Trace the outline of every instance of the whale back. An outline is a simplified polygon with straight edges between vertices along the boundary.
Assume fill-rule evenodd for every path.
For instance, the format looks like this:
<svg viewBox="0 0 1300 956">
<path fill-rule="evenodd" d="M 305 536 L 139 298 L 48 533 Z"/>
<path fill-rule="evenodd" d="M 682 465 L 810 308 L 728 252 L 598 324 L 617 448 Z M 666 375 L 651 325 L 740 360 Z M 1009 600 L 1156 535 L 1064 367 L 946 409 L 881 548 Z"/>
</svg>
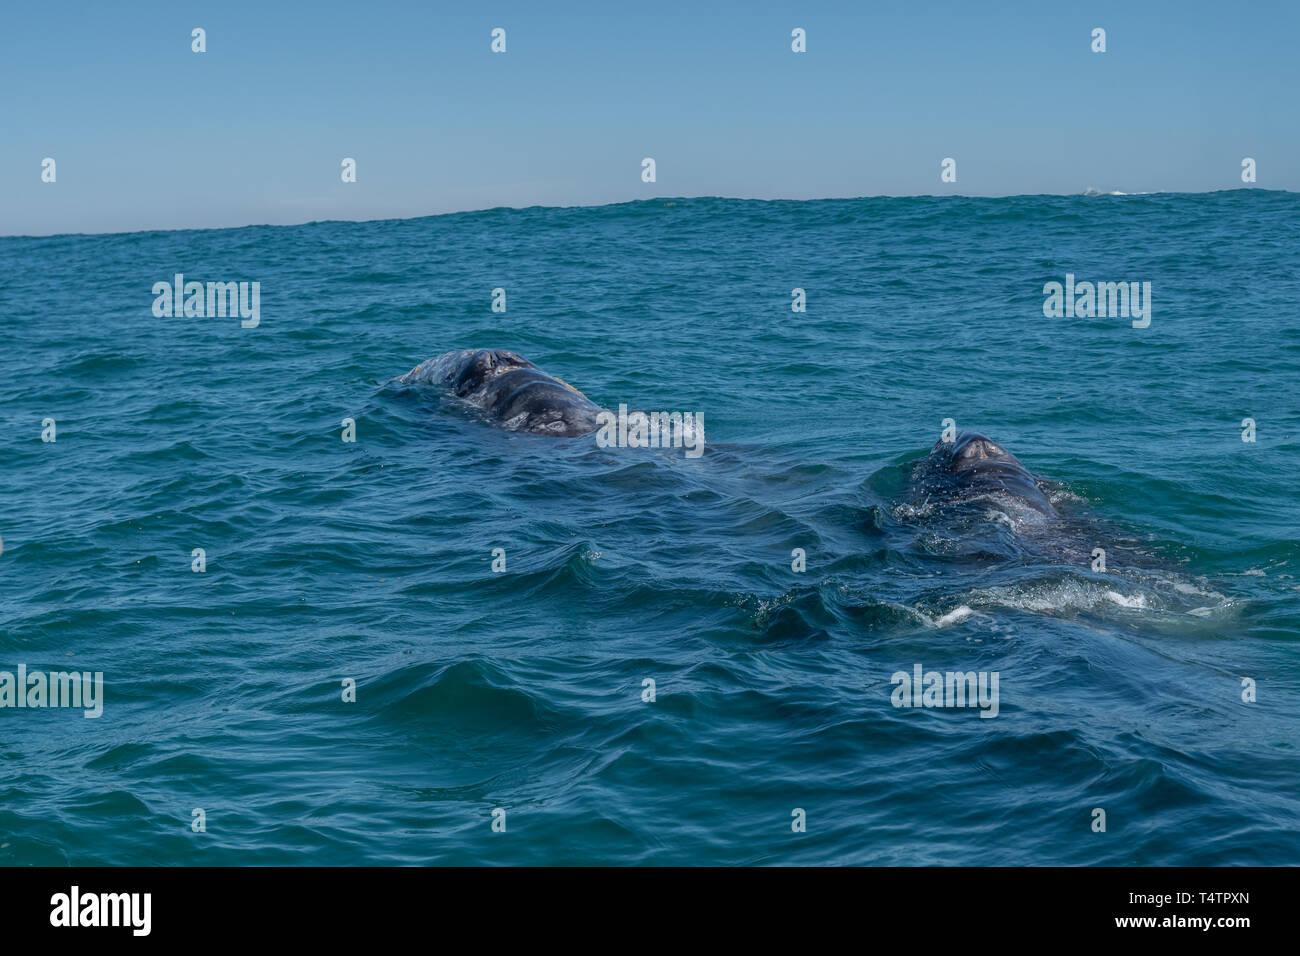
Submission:
<svg viewBox="0 0 1300 956">
<path fill-rule="evenodd" d="M 558 437 L 577 437 L 595 431 L 598 426 L 596 416 L 602 410 L 581 392 L 514 352 L 498 349 L 468 349 L 448 352 L 422 363 L 397 381 L 403 384 L 433 384 L 445 388 L 459 398 L 487 413 L 508 429 Z"/>
</svg>

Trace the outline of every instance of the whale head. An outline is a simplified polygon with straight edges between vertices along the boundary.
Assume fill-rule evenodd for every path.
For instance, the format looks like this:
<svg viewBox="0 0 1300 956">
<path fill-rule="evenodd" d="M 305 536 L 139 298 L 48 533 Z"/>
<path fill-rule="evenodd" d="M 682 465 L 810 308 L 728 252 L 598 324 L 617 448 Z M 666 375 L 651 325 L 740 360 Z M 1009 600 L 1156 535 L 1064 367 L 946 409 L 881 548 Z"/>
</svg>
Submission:
<svg viewBox="0 0 1300 956">
<path fill-rule="evenodd" d="M 426 361 L 395 381 L 408 385 L 433 384 L 444 388 L 457 397 L 487 413 L 507 429 L 557 437 L 579 437 L 595 431 L 599 426 L 596 416 L 600 408 L 572 385 L 545 372 L 533 363 L 514 352 L 502 349 L 462 349 L 448 352 Z"/>
<path fill-rule="evenodd" d="M 938 441 L 932 452 L 933 459 L 963 495 L 995 493 L 1012 497 L 1045 515 L 1055 515 L 1055 510 L 1041 491 L 1033 475 L 1017 458 L 996 442 L 977 432 L 962 432 L 951 442 Z"/>
<path fill-rule="evenodd" d="M 448 386 L 460 397 L 465 397 L 480 390 L 495 378 L 511 370 L 522 368 L 535 369 L 535 365 L 514 352 L 498 349 L 464 349 L 446 353 L 434 359 L 430 377 L 437 383 Z"/>
<path fill-rule="evenodd" d="M 1011 454 L 995 442 L 981 434 L 972 432 L 962 432 L 951 445 L 949 451 L 952 459 L 951 470 L 959 475 L 975 469 L 985 470 L 999 466 L 1006 466 L 1024 470 L 1024 466 Z"/>
</svg>

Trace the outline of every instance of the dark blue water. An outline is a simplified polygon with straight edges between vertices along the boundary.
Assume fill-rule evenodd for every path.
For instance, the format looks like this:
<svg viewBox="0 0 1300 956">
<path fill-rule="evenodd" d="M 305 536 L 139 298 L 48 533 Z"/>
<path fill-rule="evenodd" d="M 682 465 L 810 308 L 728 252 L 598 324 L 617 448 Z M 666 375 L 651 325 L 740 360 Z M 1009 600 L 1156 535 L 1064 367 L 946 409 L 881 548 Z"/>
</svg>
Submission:
<svg viewBox="0 0 1300 956">
<path fill-rule="evenodd" d="M 103 711 L 0 708 L 0 862 L 11 864 L 419 864 L 432 863 L 1271 864 L 1299 862 L 1300 519 L 1300 196 L 1247 190 L 1206 195 L 770 202 L 694 199 L 579 209 L 502 210 L 401 221 L 0 240 L 0 394 L 5 449 L 0 476 L 0 670 L 103 672 Z M 514 349 L 606 405 L 702 413 L 709 442 L 702 456 L 509 434 L 431 390 L 388 383 L 440 351 L 478 346 Z M 1038 523 L 994 507 L 950 507 L 912 495 L 912 462 L 926 454 L 946 419 L 990 434 L 1041 476 L 1061 517 Z M 179 272 L 199 281 L 260 281 L 260 326 L 230 318 L 154 317 L 152 287 Z M 1044 283 L 1078 280 L 1152 282 L 1152 319 L 1043 317 Z M 891 674 L 923 670 L 998 672 L 999 709 L 894 707 Z M 807 313 L 790 311 L 793 288 L 807 290 Z M 504 315 L 489 308 L 496 287 L 508 292 Z M 1107 572 L 1092 570 L 1093 548 L 1107 550 Z"/>
</svg>

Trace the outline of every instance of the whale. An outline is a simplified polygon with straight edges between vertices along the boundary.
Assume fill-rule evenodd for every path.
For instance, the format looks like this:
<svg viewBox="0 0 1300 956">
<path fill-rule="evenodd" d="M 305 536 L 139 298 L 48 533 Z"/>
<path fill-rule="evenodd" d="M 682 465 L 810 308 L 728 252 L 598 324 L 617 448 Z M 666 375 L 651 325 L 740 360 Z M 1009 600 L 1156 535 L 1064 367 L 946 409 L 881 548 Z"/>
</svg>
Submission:
<svg viewBox="0 0 1300 956">
<path fill-rule="evenodd" d="M 1056 510 L 1040 489 L 1037 479 L 1014 455 L 985 435 L 971 431 L 962 431 L 951 441 L 940 440 L 933 447 L 928 457 L 919 463 L 918 491 L 930 499 L 959 501 L 981 499 L 1017 504 L 1045 517 L 1057 517 Z"/>
<path fill-rule="evenodd" d="M 506 429 L 535 435 L 570 438 L 584 436 L 597 430 L 600 425 L 597 416 L 604 410 L 577 389 L 514 352 L 498 349 L 464 349 L 451 351 L 424 361 L 396 381 L 404 385 L 437 385 L 482 411 Z"/>
</svg>

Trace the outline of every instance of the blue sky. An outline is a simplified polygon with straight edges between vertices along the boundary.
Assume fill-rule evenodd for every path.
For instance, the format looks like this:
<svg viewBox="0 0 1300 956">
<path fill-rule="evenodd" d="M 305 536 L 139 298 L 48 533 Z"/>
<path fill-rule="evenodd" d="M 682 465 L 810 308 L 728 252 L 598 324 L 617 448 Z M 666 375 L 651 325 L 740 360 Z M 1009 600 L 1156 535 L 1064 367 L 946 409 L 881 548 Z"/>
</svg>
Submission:
<svg viewBox="0 0 1300 956">
<path fill-rule="evenodd" d="M 404 217 L 497 206 L 597 204 L 658 196 L 714 195 L 797 199 L 872 195 L 1077 193 L 1087 189 L 1202 191 L 1239 187 L 1242 157 L 1257 159 L 1259 187 L 1300 190 L 1299 3 L 1268 3 L 873 3 L 572 3 L 450 4 L 384 1 L 290 3 L 225 1 L 205 3 L 5 3 L 0 16 L 0 236 Z M 957 183 L 939 182 L 942 158 L 957 159 Z M 807 30 L 808 53 L 790 52 L 792 28 Z M 357 183 L 339 181 L 344 156 L 357 159 Z M 1107 53 L 1090 52 L 1092 28 L 1107 29 Z M 207 53 L 190 52 L 190 30 L 207 30 Z M 507 30 L 507 53 L 489 51 L 493 27 Z M 644 156 L 657 160 L 657 183 L 640 181 Z M 41 183 L 41 160 L 57 162 L 57 183 Z"/>
</svg>

